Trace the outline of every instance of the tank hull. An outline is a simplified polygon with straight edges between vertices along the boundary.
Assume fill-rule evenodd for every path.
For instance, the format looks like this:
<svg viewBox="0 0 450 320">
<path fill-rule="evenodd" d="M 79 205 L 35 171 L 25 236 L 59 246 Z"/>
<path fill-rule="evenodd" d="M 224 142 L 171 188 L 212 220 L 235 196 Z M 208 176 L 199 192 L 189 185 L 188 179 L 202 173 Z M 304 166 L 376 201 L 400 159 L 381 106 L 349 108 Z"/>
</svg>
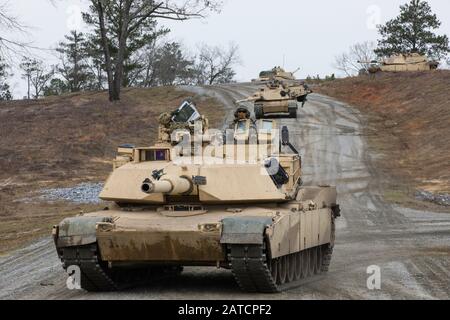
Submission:
<svg viewBox="0 0 450 320">
<path fill-rule="evenodd" d="M 257 119 L 265 117 L 269 117 L 275 115 L 283 115 L 289 117 L 296 118 L 297 114 L 298 106 L 297 101 L 293 100 L 278 100 L 276 101 L 259 101 L 255 102 L 254 106 L 255 110 L 255 114 Z"/>
<path fill-rule="evenodd" d="M 91 282 L 95 283 L 100 274 L 109 275 L 106 280 L 95 286 L 98 290 L 115 290 L 121 286 L 112 277 L 115 269 L 132 268 L 137 267 L 147 269 L 153 266 L 212 266 L 229 268 L 241 274 L 235 276 L 238 283 L 243 271 L 239 271 L 235 259 L 241 259 L 230 254 L 243 247 L 250 246 L 263 250 L 268 270 L 274 270 L 270 262 L 306 252 L 317 251 L 321 248 L 333 249 L 334 241 L 334 219 L 336 215 L 336 190 L 330 186 L 322 188 L 304 188 L 300 191 L 298 200 L 277 204 L 263 204 L 241 208 L 234 206 L 208 206 L 197 212 L 166 211 L 156 208 L 136 208 L 132 211 L 118 209 L 90 213 L 79 217 L 67 219 L 56 226 L 53 233 L 57 250 L 65 268 L 77 263 L 90 280 L 90 274 L 97 274 Z M 73 255 L 85 256 L 94 251 L 101 272 L 85 269 L 82 259 L 73 259 Z M 280 287 L 275 285 L 272 291 L 279 291 Z M 86 289 L 94 291 L 91 286 L 85 285 Z M 244 290 L 249 291 L 248 287 L 241 285 Z M 266 281 L 277 281 L 268 277 Z M 104 282 L 115 284 L 105 286 Z M 95 258 L 88 257 L 89 261 Z"/>
<path fill-rule="evenodd" d="M 386 72 L 405 72 L 424 71 L 429 71 L 435 69 L 437 69 L 432 65 L 428 63 L 417 63 L 415 64 L 402 64 L 382 65 L 380 68 L 381 71 Z"/>
<path fill-rule="evenodd" d="M 154 211 L 146 211 L 138 213 L 130 213 L 122 211 L 93 212 L 83 217 L 112 218 L 117 221 L 113 224 L 100 222 L 96 225 L 95 240 L 98 244 L 101 260 L 111 262 L 165 262 L 178 263 L 182 265 L 215 265 L 226 261 L 226 253 L 222 241 L 221 224 L 224 219 L 231 218 L 268 218 L 275 221 L 264 232 L 264 236 L 269 241 L 272 257 L 278 257 L 331 242 L 330 235 L 331 209 L 324 209 L 294 213 L 282 208 L 256 207 L 248 208 L 237 214 L 227 213 L 226 208 L 220 209 L 214 209 L 201 216 L 185 217 L 166 217 Z M 81 244 L 73 240 L 72 244 L 66 241 L 58 243 L 58 238 L 56 243 L 59 248 L 75 246 Z M 288 236 L 284 234 L 287 230 Z M 206 226 L 207 230 L 201 227 Z"/>
<path fill-rule="evenodd" d="M 368 69 L 369 73 L 386 72 L 407 72 L 428 71 L 437 69 L 440 63 L 436 61 L 429 61 L 425 55 L 421 55 L 417 53 L 413 53 L 411 54 L 396 54 L 391 56 L 384 59 L 379 63 L 373 65 Z"/>
<path fill-rule="evenodd" d="M 240 101 L 254 101 L 254 107 L 255 117 L 258 119 L 265 117 L 269 117 L 273 115 L 284 115 L 290 118 L 297 118 L 298 103 L 302 103 L 302 107 L 306 103 L 308 94 L 313 92 L 305 85 L 294 82 L 291 83 L 285 82 L 281 85 L 271 84 L 257 92 L 251 97 L 245 100 Z"/>
</svg>

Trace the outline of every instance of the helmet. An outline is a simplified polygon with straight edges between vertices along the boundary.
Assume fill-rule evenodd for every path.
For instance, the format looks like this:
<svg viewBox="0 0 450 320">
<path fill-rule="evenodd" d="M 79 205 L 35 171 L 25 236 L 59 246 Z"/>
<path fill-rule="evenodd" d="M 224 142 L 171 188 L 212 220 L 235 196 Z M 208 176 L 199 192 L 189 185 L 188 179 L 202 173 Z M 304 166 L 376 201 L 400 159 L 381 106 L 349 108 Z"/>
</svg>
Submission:
<svg viewBox="0 0 450 320">
<path fill-rule="evenodd" d="M 249 110 L 247 108 L 243 107 L 239 107 L 236 111 L 235 110 L 234 117 L 237 118 L 239 117 L 239 113 L 244 113 L 246 114 L 246 118 L 250 118 L 251 114 Z"/>
<path fill-rule="evenodd" d="M 170 113 L 162 113 L 159 117 L 159 123 L 162 125 L 166 126 L 170 124 L 172 116 Z"/>
</svg>

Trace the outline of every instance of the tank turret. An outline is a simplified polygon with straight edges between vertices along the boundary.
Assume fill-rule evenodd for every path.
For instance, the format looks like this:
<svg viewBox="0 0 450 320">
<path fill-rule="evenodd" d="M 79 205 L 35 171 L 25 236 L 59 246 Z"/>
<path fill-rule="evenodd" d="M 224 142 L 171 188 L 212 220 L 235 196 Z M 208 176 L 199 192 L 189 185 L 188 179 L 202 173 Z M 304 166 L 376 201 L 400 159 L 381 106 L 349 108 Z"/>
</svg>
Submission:
<svg viewBox="0 0 450 320">
<path fill-rule="evenodd" d="M 300 69 L 301 68 L 297 68 L 295 71 L 291 72 L 287 72 L 282 68 L 280 66 L 276 66 L 270 70 L 265 71 L 261 71 L 258 78 L 257 79 L 253 79 L 252 82 L 264 82 L 274 80 L 296 80 L 295 73 L 297 73 Z"/>
</svg>

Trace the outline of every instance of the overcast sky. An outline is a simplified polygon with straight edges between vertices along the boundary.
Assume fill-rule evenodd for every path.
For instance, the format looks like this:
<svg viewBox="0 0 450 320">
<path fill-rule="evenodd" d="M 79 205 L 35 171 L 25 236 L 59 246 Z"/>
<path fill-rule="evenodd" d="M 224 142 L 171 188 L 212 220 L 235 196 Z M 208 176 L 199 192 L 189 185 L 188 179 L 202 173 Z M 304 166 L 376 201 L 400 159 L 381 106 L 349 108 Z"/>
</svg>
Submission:
<svg viewBox="0 0 450 320">
<path fill-rule="evenodd" d="M 172 31 L 169 39 L 181 41 L 187 46 L 194 49 L 198 43 L 204 42 L 209 44 L 226 46 L 230 41 L 239 44 L 242 65 L 237 68 L 237 81 L 247 81 L 256 77 L 260 70 L 271 68 L 276 65 L 284 65 L 289 71 L 301 67 L 296 76 L 303 78 L 309 75 L 325 75 L 337 72 L 333 67 L 334 57 L 356 42 L 376 41 L 377 35 L 376 24 L 385 22 L 398 14 L 400 5 L 407 2 L 406 0 L 345 0 L 341 1 L 325 0 L 225 0 L 225 4 L 220 14 L 211 14 L 204 20 L 177 22 L 161 20 L 160 24 L 170 27 Z M 86 8 L 87 0 L 56 0 L 57 5 L 53 6 L 49 0 L 9 0 L 10 12 L 20 18 L 21 22 L 31 27 L 30 38 L 34 41 L 34 45 L 44 48 L 54 47 L 72 28 L 83 29 L 80 12 Z M 450 35 L 450 0 L 427 0 L 442 22 L 440 33 Z M 25 95 L 25 82 L 21 80 L 19 71 L 14 70 L 15 75 L 11 83 L 15 97 L 19 98 Z M 48 63 L 56 63 L 53 57 L 41 52 Z"/>
</svg>

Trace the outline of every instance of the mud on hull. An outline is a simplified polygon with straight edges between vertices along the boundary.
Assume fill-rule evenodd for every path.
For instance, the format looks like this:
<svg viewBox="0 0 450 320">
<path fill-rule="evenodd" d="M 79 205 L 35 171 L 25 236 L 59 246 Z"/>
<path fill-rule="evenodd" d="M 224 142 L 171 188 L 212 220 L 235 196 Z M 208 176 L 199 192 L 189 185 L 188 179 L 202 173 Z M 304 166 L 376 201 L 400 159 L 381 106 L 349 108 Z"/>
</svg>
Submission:
<svg viewBox="0 0 450 320">
<path fill-rule="evenodd" d="M 305 278 L 326 270 L 330 260 L 334 239 L 334 224 L 335 210 L 328 208 L 295 211 L 296 204 L 288 210 L 284 208 L 255 208 L 234 213 L 224 211 L 213 212 L 199 216 L 179 218 L 162 216 L 155 212 L 146 212 L 139 216 L 121 211 L 107 211 L 66 219 L 53 230 L 58 253 L 65 269 L 73 265 L 80 267 L 82 274 L 81 286 L 88 291 L 109 291 L 142 284 L 157 278 L 179 274 L 184 266 L 213 266 L 231 269 L 238 284 L 244 291 L 271 292 L 279 292 Z M 171 225 L 176 225 L 177 231 Z"/>
</svg>

